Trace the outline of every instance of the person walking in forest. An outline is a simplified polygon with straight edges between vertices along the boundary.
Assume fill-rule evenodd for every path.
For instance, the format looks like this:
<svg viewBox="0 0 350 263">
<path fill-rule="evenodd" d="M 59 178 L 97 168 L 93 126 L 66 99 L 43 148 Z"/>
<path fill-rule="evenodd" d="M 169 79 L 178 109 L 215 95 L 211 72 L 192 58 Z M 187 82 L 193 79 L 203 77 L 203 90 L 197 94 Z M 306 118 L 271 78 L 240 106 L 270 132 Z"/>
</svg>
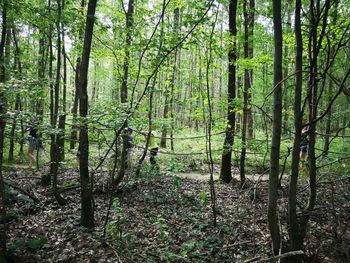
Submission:
<svg viewBox="0 0 350 263">
<path fill-rule="evenodd" d="M 132 156 L 132 149 L 134 145 L 133 144 L 133 137 L 132 132 L 133 134 L 133 129 L 129 127 L 127 129 L 127 166 L 130 170 L 131 166 Z"/>
<path fill-rule="evenodd" d="M 299 155 L 301 163 L 301 169 L 303 172 L 304 168 L 304 165 L 306 162 L 308 150 L 308 143 L 309 145 L 308 136 L 309 126 L 305 126 L 302 130 L 301 140 L 300 147 L 300 155 Z"/>
<path fill-rule="evenodd" d="M 153 166 L 157 165 L 157 159 L 158 149 L 158 145 L 156 135 L 157 135 L 155 131 L 153 129 L 150 134 L 149 149 L 150 147 L 150 162 Z M 147 139 L 148 135 L 148 132 L 142 132 L 142 133 Z"/>
<path fill-rule="evenodd" d="M 80 160 L 81 151 L 80 147 L 80 143 L 79 142 L 78 148 L 76 154 L 76 161 L 79 166 Z"/>
<path fill-rule="evenodd" d="M 35 153 L 38 149 L 38 137 L 37 130 L 35 127 L 35 125 L 32 125 L 29 130 L 28 143 L 29 144 L 28 149 L 29 164 L 29 168 L 31 169 L 33 164 L 35 164 L 36 160 Z"/>
</svg>

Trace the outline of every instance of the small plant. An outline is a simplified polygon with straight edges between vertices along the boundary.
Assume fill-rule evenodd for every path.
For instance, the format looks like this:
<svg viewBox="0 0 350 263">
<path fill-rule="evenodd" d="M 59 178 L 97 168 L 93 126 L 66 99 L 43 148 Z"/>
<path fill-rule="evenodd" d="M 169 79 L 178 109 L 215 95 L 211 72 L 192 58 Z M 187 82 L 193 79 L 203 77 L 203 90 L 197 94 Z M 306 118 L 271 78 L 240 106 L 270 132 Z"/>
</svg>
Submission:
<svg viewBox="0 0 350 263">
<path fill-rule="evenodd" d="M 158 231 L 159 235 L 162 240 L 167 240 L 169 235 L 168 226 L 165 219 L 159 215 L 158 214 L 155 224 L 158 229 Z"/>
<path fill-rule="evenodd" d="M 181 172 L 185 172 L 185 165 L 184 163 L 177 160 L 173 158 L 169 160 L 168 160 L 167 164 L 168 170 L 169 171 L 177 173 Z"/>
<path fill-rule="evenodd" d="M 20 249 L 24 249 L 30 253 L 34 253 L 41 248 L 48 242 L 48 238 L 45 236 L 39 236 L 39 237 L 32 239 L 26 237 L 22 238 L 16 240 L 13 245 L 9 248 L 8 253 L 7 251 L 8 256 L 11 256 L 15 251 Z"/>
<path fill-rule="evenodd" d="M 123 211 L 121 207 L 119 198 L 115 198 L 113 201 L 112 208 L 112 212 L 114 216 L 114 219 L 108 222 L 106 227 L 106 231 L 108 237 L 109 235 L 113 240 L 120 241 L 123 239 L 123 235 L 122 226 L 124 222 L 125 224 L 125 218 L 123 214 Z"/>
<path fill-rule="evenodd" d="M 163 252 L 162 253 L 160 257 L 163 261 L 168 262 L 176 262 L 176 260 L 183 259 L 182 257 L 168 250 L 167 250 Z"/>
<path fill-rule="evenodd" d="M 203 192 L 201 193 L 200 194 L 200 198 L 202 207 L 206 207 L 208 203 L 208 197 L 207 193 Z"/>
<path fill-rule="evenodd" d="M 179 177 L 175 177 L 174 181 L 173 182 L 174 188 L 179 190 L 181 188 L 182 184 L 183 183 L 181 178 Z"/>
<path fill-rule="evenodd" d="M 144 164 L 141 169 L 141 175 L 147 177 L 160 176 L 164 175 L 160 172 L 159 166 L 158 164 L 154 165 L 148 164 Z"/>
<path fill-rule="evenodd" d="M 194 240 L 189 240 L 191 241 L 187 241 L 181 244 L 181 247 L 180 254 L 183 258 L 187 258 L 191 253 L 192 252 L 196 249 L 196 245 L 198 242 Z"/>
</svg>

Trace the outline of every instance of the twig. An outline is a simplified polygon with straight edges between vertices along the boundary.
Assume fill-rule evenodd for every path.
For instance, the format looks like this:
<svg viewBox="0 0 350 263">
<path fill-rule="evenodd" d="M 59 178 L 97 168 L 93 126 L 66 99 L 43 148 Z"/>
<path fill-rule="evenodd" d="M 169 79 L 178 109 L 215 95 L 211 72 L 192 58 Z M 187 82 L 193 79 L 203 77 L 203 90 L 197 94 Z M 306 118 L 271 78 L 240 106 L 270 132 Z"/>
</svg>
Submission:
<svg viewBox="0 0 350 263">
<path fill-rule="evenodd" d="M 219 249 L 224 250 L 232 248 L 236 246 L 242 245 L 245 244 L 252 243 L 252 241 L 241 241 L 243 242 L 238 242 L 233 244 L 221 247 L 216 247 Z"/>
<path fill-rule="evenodd" d="M 34 202 L 39 203 L 40 203 L 40 200 L 36 197 L 25 190 L 20 188 L 20 187 L 16 185 L 12 182 L 6 181 L 4 181 L 5 184 L 24 194 L 33 200 Z"/>
<path fill-rule="evenodd" d="M 294 251 L 288 252 L 283 254 L 268 258 L 262 258 L 261 256 L 253 258 L 253 259 L 248 260 L 244 261 L 244 263 L 259 262 L 270 262 L 284 258 L 292 256 L 302 255 L 306 254 L 303 251 L 299 250 L 298 251 Z"/>
<path fill-rule="evenodd" d="M 328 166 L 341 161 L 345 160 L 350 159 L 350 156 L 345 156 L 347 157 L 340 158 L 334 161 L 331 161 L 331 162 L 315 167 L 318 169 L 322 168 L 326 166 Z"/>
</svg>

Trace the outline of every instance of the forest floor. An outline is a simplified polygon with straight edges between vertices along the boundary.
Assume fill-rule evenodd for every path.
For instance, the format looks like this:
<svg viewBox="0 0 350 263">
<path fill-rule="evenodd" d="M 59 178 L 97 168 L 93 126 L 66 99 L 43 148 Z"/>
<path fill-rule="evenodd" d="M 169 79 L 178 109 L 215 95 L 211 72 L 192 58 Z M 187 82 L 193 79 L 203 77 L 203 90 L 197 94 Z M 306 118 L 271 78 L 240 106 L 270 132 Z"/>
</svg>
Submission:
<svg viewBox="0 0 350 263">
<path fill-rule="evenodd" d="M 40 172 L 29 172 L 26 168 L 6 168 L 4 175 L 7 181 L 15 184 L 38 199 L 38 203 L 34 202 L 23 193 L 9 189 L 10 203 L 9 213 L 11 219 L 8 223 L 9 246 L 13 251 L 13 262 L 245 262 L 256 257 L 256 262 L 262 259 L 271 257 L 270 237 L 267 227 L 267 203 L 268 185 L 264 178 L 252 179 L 245 190 L 240 189 L 238 185 L 215 184 L 216 196 L 216 227 L 214 224 L 209 187 L 208 176 L 201 176 L 195 173 L 178 176 L 171 174 L 156 176 L 145 176 L 138 178 L 129 178 L 116 193 L 107 226 L 107 237 L 103 236 L 104 225 L 109 202 L 109 192 L 106 184 L 108 173 L 104 172 L 97 174 L 94 193 L 95 207 L 95 232 L 88 232 L 79 226 L 80 211 L 80 191 L 78 187 L 79 176 L 76 168 L 66 169 L 60 176 L 60 184 L 65 190 L 61 193 L 68 201 L 67 205 L 61 206 L 54 200 L 51 190 L 40 185 L 40 174 L 48 171 L 46 167 Z M 324 177 L 323 182 L 319 184 L 317 207 L 311 215 L 310 227 L 305 245 L 307 257 L 319 260 L 314 262 L 350 262 L 350 180 L 338 180 L 331 183 Z M 279 201 L 281 228 L 283 240 L 287 239 L 286 219 L 287 201 L 283 194 L 288 189 L 283 189 Z M 307 185 L 300 187 L 299 202 L 304 205 L 307 195 Z"/>
</svg>

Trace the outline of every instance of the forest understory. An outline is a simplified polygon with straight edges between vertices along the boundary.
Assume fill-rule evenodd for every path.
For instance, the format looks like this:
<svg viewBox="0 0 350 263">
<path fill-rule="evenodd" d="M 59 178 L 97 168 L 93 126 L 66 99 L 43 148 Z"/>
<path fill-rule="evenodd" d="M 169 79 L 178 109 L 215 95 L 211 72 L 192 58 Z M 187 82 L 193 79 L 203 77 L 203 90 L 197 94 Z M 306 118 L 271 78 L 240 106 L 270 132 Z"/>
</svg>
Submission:
<svg viewBox="0 0 350 263">
<path fill-rule="evenodd" d="M 77 169 L 70 168 L 61 173 L 59 184 L 62 194 L 68 201 L 68 205 L 60 206 L 55 200 L 50 189 L 40 186 L 40 174 L 47 172 L 48 167 L 43 167 L 39 173 L 22 168 L 8 168 L 4 172 L 7 183 L 15 182 L 21 191 L 8 187 L 10 202 L 8 215 L 8 240 L 13 262 L 272 262 L 271 257 L 270 237 L 267 225 L 267 217 L 268 181 L 250 181 L 245 189 L 240 189 L 239 185 L 225 185 L 218 182 L 215 184 L 217 201 L 217 225 L 214 226 L 210 198 L 209 183 L 203 180 L 179 177 L 174 174 L 164 174 L 156 176 L 143 176 L 139 178 L 129 178 L 113 194 L 114 201 L 110 213 L 105 237 L 103 233 L 110 196 L 110 190 L 106 184 L 108 172 L 96 173 L 94 190 L 95 222 L 96 226 L 94 232 L 89 232 L 80 227 L 80 200 L 79 177 Z M 331 181 L 331 175 L 324 175 L 319 180 L 319 191 L 316 208 L 311 214 L 305 254 L 305 262 L 350 262 L 350 178 Z M 282 236 L 284 241 L 288 236 L 286 226 L 287 214 L 286 185 L 279 190 L 280 196 L 279 205 Z M 299 205 L 305 206 L 307 198 L 307 185 L 300 184 L 298 199 Z M 37 199 L 35 203 L 32 198 Z"/>
</svg>

